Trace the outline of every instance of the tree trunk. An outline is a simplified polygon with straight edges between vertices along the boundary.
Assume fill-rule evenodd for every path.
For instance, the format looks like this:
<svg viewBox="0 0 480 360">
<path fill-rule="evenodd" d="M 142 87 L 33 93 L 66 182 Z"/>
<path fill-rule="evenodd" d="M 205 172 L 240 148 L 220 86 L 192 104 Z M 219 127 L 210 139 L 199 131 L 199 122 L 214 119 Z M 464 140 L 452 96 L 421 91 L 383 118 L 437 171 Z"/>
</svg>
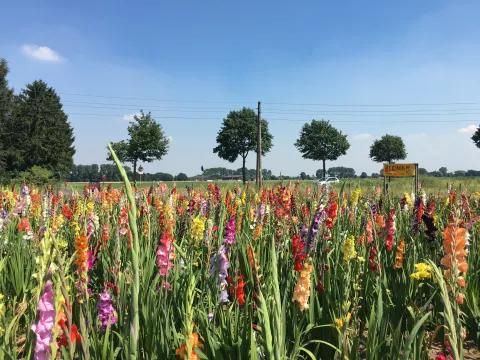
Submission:
<svg viewBox="0 0 480 360">
<path fill-rule="evenodd" d="M 391 177 L 388 177 L 388 181 L 390 184 L 391 180 Z M 388 163 L 391 164 L 392 162 L 390 159 Z"/>
<path fill-rule="evenodd" d="M 325 179 L 326 177 L 326 160 L 322 160 L 323 162 L 323 175 Z"/>
<path fill-rule="evenodd" d="M 246 182 L 246 154 L 244 157 L 242 154 L 243 163 L 242 170 L 243 183 L 245 186 Z"/>
</svg>

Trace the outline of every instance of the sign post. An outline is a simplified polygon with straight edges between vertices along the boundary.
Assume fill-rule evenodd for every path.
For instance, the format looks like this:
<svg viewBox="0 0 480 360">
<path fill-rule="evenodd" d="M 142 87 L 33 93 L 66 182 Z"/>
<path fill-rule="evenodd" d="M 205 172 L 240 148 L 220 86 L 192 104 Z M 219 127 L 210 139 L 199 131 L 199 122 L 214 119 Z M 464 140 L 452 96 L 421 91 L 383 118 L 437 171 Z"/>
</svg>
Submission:
<svg viewBox="0 0 480 360">
<path fill-rule="evenodd" d="M 140 181 L 141 183 L 141 178 L 144 171 L 144 168 L 140 165 L 138 169 L 138 173 L 140 177 Z"/>
<path fill-rule="evenodd" d="M 384 180 L 384 195 L 387 195 L 388 191 L 388 186 L 386 180 L 387 177 L 414 177 L 414 182 L 415 194 L 418 194 L 418 187 L 419 179 L 418 170 L 418 166 L 417 162 L 412 164 L 384 164 L 383 174 Z"/>
</svg>

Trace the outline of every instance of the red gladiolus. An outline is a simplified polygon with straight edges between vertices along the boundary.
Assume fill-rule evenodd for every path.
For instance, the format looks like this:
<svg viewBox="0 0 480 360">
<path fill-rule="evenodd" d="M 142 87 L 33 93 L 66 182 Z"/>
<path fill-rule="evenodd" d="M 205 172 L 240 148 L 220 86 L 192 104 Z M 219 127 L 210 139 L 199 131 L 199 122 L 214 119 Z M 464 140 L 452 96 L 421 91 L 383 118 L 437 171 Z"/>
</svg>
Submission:
<svg viewBox="0 0 480 360">
<path fill-rule="evenodd" d="M 303 268 L 303 262 L 306 258 L 306 254 L 300 253 L 301 254 L 297 254 L 295 258 L 294 270 L 298 272 L 301 272 Z"/>
<path fill-rule="evenodd" d="M 332 229 L 334 225 L 333 224 L 336 218 L 337 214 L 338 206 L 337 202 L 331 201 L 328 211 L 327 210 L 328 217 L 326 221 L 326 228 L 331 229 Z"/>
<path fill-rule="evenodd" d="M 300 237 L 300 236 L 296 234 L 292 236 L 292 255 L 295 256 L 303 251 L 304 246 L 303 241 Z"/>
<path fill-rule="evenodd" d="M 77 327 L 74 323 L 71 328 L 70 339 L 71 343 L 76 342 L 77 344 L 81 342 L 81 336 L 78 331 Z M 60 339 L 57 343 L 58 348 L 60 348 L 63 346 L 68 346 L 68 341 L 67 337 L 63 331 L 60 335 Z M 61 324 L 62 329 L 64 328 Z M 67 326 L 64 323 L 65 327 Z"/>
<path fill-rule="evenodd" d="M 17 227 L 19 230 L 27 232 L 27 231 L 31 230 L 31 227 L 29 222 L 27 218 L 22 218 L 20 223 L 19 223 Z"/>
<path fill-rule="evenodd" d="M 230 282 L 229 289 L 230 295 L 233 299 L 237 299 L 239 305 L 242 306 L 245 304 L 245 298 L 244 287 L 247 283 L 243 281 L 243 275 L 239 275 L 238 278 L 236 286 L 235 285 L 232 277 L 228 275 L 227 280 L 229 284 Z"/>
</svg>

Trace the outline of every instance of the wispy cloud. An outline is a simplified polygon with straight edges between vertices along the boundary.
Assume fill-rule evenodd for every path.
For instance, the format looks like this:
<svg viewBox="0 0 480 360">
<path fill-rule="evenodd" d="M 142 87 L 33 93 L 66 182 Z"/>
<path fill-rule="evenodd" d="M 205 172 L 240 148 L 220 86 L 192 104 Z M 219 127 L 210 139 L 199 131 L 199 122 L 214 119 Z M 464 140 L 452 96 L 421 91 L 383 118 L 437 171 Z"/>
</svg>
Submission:
<svg viewBox="0 0 480 360">
<path fill-rule="evenodd" d="M 352 137 L 355 140 L 368 140 L 373 138 L 373 135 L 366 133 L 362 133 L 364 134 L 359 134 Z"/>
<path fill-rule="evenodd" d="M 475 125 L 470 125 L 466 127 L 458 129 L 458 132 L 463 133 L 474 134 L 478 127 Z"/>
<path fill-rule="evenodd" d="M 40 46 L 32 44 L 26 44 L 22 46 L 22 52 L 26 55 L 42 61 L 53 62 L 59 62 L 64 59 L 56 52 L 50 48 L 46 46 Z"/>
<path fill-rule="evenodd" d="M 133 121 L 135 116 L 140 116 L 140 113 L 135 113 L 137 114 L 128 114 L 123 116 L 122 119 L 126 121 Z"/>
</svg>

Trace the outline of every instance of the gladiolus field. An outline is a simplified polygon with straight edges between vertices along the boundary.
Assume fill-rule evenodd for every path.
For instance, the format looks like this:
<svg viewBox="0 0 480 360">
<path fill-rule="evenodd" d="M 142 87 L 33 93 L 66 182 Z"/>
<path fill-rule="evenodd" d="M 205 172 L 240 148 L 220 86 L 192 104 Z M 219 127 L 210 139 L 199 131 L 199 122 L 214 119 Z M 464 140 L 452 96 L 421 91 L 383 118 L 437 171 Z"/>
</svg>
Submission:
<svg viewBox="0 0 480 360">
<path fill-rule="evenodd" d="M 30 187 L 25 185 L 0 191 L 0 359 L 383 359 L 449 359 L 478 358 L 480 341 L 480 193 L 456 189 L 451 190 L 423 187 L 417 195 L 410 193 L 384 196 L 380 188 L 313 187 L 286 182 L 269 184 L 260 190 L 253 186 L 219 186 L 213 183 L 181 188 L 164 184 L 133 188 L 127 183 L 122 187 L 86 188 L 79 193 L 70 187 Z"/>
</svg>

